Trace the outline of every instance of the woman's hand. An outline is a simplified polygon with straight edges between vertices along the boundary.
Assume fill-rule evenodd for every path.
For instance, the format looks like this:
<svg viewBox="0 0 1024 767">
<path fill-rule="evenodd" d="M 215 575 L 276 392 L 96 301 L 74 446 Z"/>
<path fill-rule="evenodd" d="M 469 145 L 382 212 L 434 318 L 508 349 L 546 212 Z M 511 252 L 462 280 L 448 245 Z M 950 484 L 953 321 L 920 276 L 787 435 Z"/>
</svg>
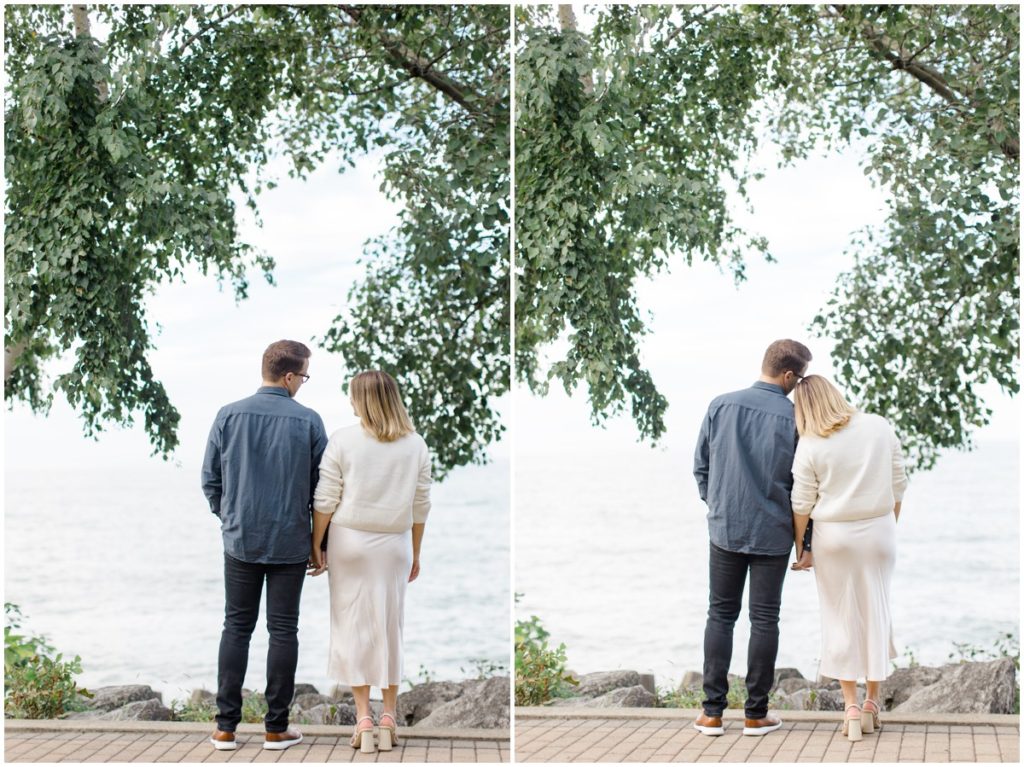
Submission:
<svg viewBox="0 0 1024 767">
<path fill-rule="evenodd" d="M 799 559 L 791 565 L 791 569 L 795 571 L 801 570 L 810 570 L 813 566 L 813 555 L 811 551 L 801 550 Z"/>
<path fill-rule="evenodd" d="M 420 564 L 418 559 L 414 559 L 410 573 L 409 577 L 408 582 L 413 582 L 419 576 L 420 572 Z"/>
<path fill-rule="evenodd" d="M 326 553 L 320 548 L 319 544 L 314 543 L 311 548 L 311 552 L 309 562 L 307 566 L 308 571 L 307 574 L 314 577 L 322 574 L 327 568 L 324 554 Z"/>
</svg>

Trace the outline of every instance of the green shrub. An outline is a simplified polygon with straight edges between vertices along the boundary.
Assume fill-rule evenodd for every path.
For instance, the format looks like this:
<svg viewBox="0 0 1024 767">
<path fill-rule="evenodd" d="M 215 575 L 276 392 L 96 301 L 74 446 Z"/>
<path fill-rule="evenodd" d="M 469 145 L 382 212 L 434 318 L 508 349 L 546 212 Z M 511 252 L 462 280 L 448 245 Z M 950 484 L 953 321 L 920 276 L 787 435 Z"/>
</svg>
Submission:
<svg viewBox="0 0 1024 767">
<path fill-rule="evenodd" d="M 474 679 L 481 681 L 489 678 L 507 673 L 508 669 L 507 663 L 483 658 L 469 659 L 473 665 L 473 669 L 475 673 Z M 468 673 L 466 668 L 460 666 L 460 672 L 464 674 Z"/>
<path fill-rule="evenodd" d="M 658 688 L 658 707 L 688 709 L 701 709 L 704 698 L 703 688 L 680 686 L 676 688 Z M 734 709 L 744 709 L 747 693 L 744 678 L 734 678 L 730 680 L 727 695 L 727 708 Z M 779 697 L 774 691 L 769 694 L 769 706 L 775 706 Z"/>
<path fill-rule="evenodd" d="M 187 722 L 210 722 L 214 721 L 217 711 L 216 704 L 212 701 L 207 701 L 195 703 L 190 701 L 185 701 L 173 700 L 170 705 L 173 720 Z"/>
<path fill-rule="evenodd" d="M 263 723 L 268 712 L 268 707 L 265 698 L 262 694 L 257 693 L 249 696 L 243 699 L 242 710 L 242 722 L 249 723 Z"/>
<path fill-rule="evenodd" d="M 73 677 L 81 672 L 80 656 L 66 662 L 59 653 L 53 658 L 43 655 L 32 656 L 27 662 L 12 669 L 10 673 L 5 675 L 7 685 L 5 702 L 7 714 L 16 718 L 33 719 L 57 718 L 66 712 L 75 708 L 79 690 Z"/>
<path fill-rule="evenodd" d="M 949 654 L 949 659 L 957 663 L 976 662 L 981 662 L 1009 657 L 1014 663 L 1016 669 L 1020 671 L 1020 645 L 1018 637 L 1012 633 L 1007 633 L 997 638 L 991 647 L 985 648 L 968 643 L 954 642 L 954 651 Z"/>
<path fill-rule="evenodd" d="M 90 692 L 77 686 L 74 677 L 81 672 L 81 657 L 75 656 L 73 660 L 65 660 L 60 652 L 51 657 L 54 649 L 44 637 L 18 633 L 23 617 L 17 605 L 5 602 L 5 713 L 9 716 L 28 719 L 57 718 L 68 711 L 79 710 L 83 707 L 79 696 L 92 697 Z"/>
<path fill-rule="evenodd" d="M 565 697 L 571 693 L 571 687 L 579 683 L 566 670 L 566 649 L 564 643 L 553 649 L 548 646 L 549 632 L 543 628 L 537 616 L 533 616 L 527 621 L 517 621 L 515 631 L 515 705 L 538 705 L 557 697 Z"/>
</svg>

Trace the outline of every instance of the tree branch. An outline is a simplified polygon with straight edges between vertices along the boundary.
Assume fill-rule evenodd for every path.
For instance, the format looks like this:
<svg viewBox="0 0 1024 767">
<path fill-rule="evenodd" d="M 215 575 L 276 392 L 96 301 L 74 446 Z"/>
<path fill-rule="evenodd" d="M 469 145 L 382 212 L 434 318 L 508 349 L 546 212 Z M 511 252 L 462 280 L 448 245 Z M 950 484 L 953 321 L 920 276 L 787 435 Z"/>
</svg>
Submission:
<svg viewBox="0 0 1024 767">
<path fill-rule="evenodd" d="M 962 112 L 969 110 L 971 105 L 956 94 L 945 77 L 931 66 L 913 62 L 913 56 L 905 55 L 900 45 L 890 38 L 882 31 L 873 26 L 871 22 L 850 18 L 847 5 L 832 5 L 834 12 L 846 21 L 858 23 L 861 34 L 877 54 L 892 64 L 893 68 L 903 70 L 938 94 L 948 103 Z M 990 125 L 989 140 L 998 147 L 1007 158 L 1016 163 L 1019 159 L 1019 136 L 1009 136 L 1002 140 L 997 140 L 996 135 L 1006 126 L 998 120 L 999 124 Z"/>
<path fill-rule="evenodd" d="M 17 365 L 18 360 L 28 345 L 27 341 L 23 340 L 14 344 L 10 347 L 5 347 L 5 355 L 4 378 L 5 384 L 9 379 Z"/>
<path fill-rule="evenodd" d="M 473 104 L 479 101 L 479 96 L 469 87 L 456 82 L 443 73 L 431 68 L 430 63 L 419 57 L 400 41 L 381 31 L 375 30 L 375 34 L 384 49 L 395 63 L 414 77 L 422 80 L 457 103 L 469 112 L 478 113 Z M 354 21 L 358 23 L 363 10 L 355 6 L 339 5 L 340 9 Z"/>
<path fill-rule="evenodd" d="M 243 5 L 238 5 L 226 12 L 209 24 L 201 28 L 183 42 L 183 44 L 175 51 L 174 55 L 179 56 L 184 53 L 187 48 L 205 33 L 209 31 L 222 22 L 247 7 Z"/>
</svg>

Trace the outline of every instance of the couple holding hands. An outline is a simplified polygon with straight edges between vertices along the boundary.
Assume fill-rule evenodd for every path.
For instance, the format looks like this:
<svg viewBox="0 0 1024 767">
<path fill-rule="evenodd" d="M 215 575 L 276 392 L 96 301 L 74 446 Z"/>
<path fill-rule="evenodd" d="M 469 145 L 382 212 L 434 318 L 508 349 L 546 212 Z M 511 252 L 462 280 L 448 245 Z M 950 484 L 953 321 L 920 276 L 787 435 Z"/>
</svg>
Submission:
<svg viewBox="0 0 1024 767">
<path fill-rule="evenodd" d="M 821 613 L 822 643 L 819 675 L 839 680 L 846 708 L 842 734 L 855 741 L 880 727 L 880 683 L 888 676 L 890 660 L 895 656 L 889 598 L 895 555 L 895 528 L 907 482 L 899 440 L 889 423 L 880 416 L 856 411 L 826 378 L 806 373 L 812 356 L 806 346 L 790 339 L 773 342 L 764 355 L 761 378 L 750 387 L 712 400 L 702 425 L 695 455 L 694 472 L 701 498 L 707 503 L 710 540 L 710 601 L 704 639 L 704 710 L 693 725 L 705 735 L 724 735 L 722 714 L 726 706 L 733 628 L 740 612 L 748 572 L 750 629 L 744 735 L 762 735 L 781 728 L 781 720 L 768 714 L 768 699 L 774 680 L 781 596 L 791 548 L 796 545 L 797 561 L 788 568 L 815 572 Z M 866 682 L 866 698 L 858 701 L 857 681 Z"/>
<path fill-rule="evenodd" d="M 418 577 L 420 548 L 430 507 L 430 456 L 424 439 L 415 432 L 394 380 L 382 371 L 361 372 L 350 381 L 349 397 L 359 423 L 335 431 L 328 440 L 320 415 L 293 399 L 308 377 L 310 350 L 299 342 L 283 340 L 270 345 L 262 357 L 262 385 L 253 396 L 220 408 L 210 432 L 202 473 L 202 485 L 212 512 L 220 518 L 224 548 L 225 617 L 219 652 L 216 730 L 210 740 L 217 750 L 235 750 L 251 636 L 258 619 L 261 595 L 266 582 L 268 648 L 264 750 L 283 750 L 303 740 L 288 720 L 297 667 L 299 602 L 305 577 L 329 573 L 331 624 L 328 676 L 352 689 L 358 721 L 350 745 L 367 753 L 375 750 L 370 687 L 382 690 L 383 706 L 376 735 L 381 751 L 397 744 L 397 695 L 402 676 L 402 633 L 406 584 Z"/>
</svg>

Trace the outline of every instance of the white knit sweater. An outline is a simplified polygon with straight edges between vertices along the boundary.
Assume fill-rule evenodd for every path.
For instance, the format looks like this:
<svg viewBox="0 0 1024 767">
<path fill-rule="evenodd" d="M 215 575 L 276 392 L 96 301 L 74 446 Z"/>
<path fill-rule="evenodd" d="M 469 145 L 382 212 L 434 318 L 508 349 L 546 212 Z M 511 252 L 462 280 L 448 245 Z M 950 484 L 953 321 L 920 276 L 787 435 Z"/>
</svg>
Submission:
<svg viewBox="0 0 1024 767">
<path fill-rule="evenodd" d="M 333 515 L 331 523 L 359 530 L 374 532 L 405 532 L 414 524 L 426 521 L 430 508 L 430 457 L 426 443 L 420 435 L 412 432 L 392 442 L 380 442 L 359 423 L 334 431 L 329 440 L 319 466 L 319 479 L 314 496 L 314 508 L 316 512 Z"/>
<path fill-rule="evenodd" d="M 883 516 L 892 512 L 896 501 L 901 501 L 907 484 L 903 458 L 898 438 L 889 423 L 880 416 L 864 413 L 855 413 L 846 427 L 824 438 L 814 435 L 801 436 L 794 457 L 793 471 L 792 508 L 794 513 L 811 516 L 815 521 L 853 521 Z"/>
</svg>

